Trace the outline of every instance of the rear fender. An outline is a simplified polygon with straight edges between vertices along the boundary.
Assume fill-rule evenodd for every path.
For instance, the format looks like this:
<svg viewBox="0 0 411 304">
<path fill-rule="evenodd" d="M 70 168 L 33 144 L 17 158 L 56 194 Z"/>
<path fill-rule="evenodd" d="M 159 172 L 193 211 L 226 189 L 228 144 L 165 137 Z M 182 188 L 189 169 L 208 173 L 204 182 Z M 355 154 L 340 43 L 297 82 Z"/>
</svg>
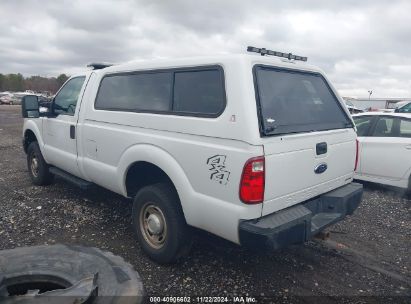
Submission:
<svg viewBox="0 0 411 304">
<path fill-rule="evenodd" d="M 164 150 L 156 146 L 147 144 L 138 144 L 128 148 L 121 156 L 117 169 L 117 174 L 120 178 L 118 179 L 120 184 L 118 186 L 124 196 L 127 196 L 126 181 L 127 173 L 130 167 L 136 162 L 142 161 L 150 163 L 157 166 L 166 173 L 173 183 L 176 189 L 180 199 L 183 211 L 188 209 L 189 196 L 194 195 L 194 191 L 192 186 L 183 169 L 174 157 Z"/>
</svg>

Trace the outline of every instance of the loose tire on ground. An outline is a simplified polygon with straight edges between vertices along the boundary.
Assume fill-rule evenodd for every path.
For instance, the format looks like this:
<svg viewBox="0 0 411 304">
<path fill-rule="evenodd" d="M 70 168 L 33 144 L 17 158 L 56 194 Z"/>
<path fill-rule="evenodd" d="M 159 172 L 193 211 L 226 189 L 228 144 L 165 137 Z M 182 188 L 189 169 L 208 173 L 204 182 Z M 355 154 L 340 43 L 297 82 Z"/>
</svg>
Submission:
<svg viewBox="0 0 411 304">
<path fill-rule="evenodd" d="M 77 282 L 98 273 L 96 282 L 97 288 L 97 296 L 87 303 L 111 303 L 115 304 L 124 303 L 143 303 L 145 293 L 141 279 L 134 269 L 120 257 L 108 252 L 104 252 L 96 248 L 85 247 L 72 245 L 54 245 L 50 246 L 44 246 L 26 247 L 0 251 L 0 282 L 0 286 L 8 286 L 8 295 L 5 290 L 0 290 L 0 300 L 10 299 L 10 296 L 21 294 L 28 290 L 40 290 L 40 294 L 48 291 L 69 288 Z M 83 293 L 80 289 L 77 293 Z"/>
<path fill-rule="evenodd" d="M 41 153 L 39 146 L 37 142 L 31 142 L 27 150 L 27 164 L 30 177 L 32 181 L 35 185 L 46 185 L 50 184 L 53 180 L 53 175 L 49 171 L 49 166 L 45 161 Z"/>
<path fill-rule="evenodd" d="M 133 229 L 144 252 L 153 260 L 161 264 L 167 264 L 175 262 L 181 257 L 189 253 L 192 242 L 192 234 L 191 229 L 186 223 L 185 219 L 178 196 L 173 186 L 167 183 L 159 183 L 144 187 L 138 192 L 134 199 L 132 215 L 133 224 Z"/>
</svg>

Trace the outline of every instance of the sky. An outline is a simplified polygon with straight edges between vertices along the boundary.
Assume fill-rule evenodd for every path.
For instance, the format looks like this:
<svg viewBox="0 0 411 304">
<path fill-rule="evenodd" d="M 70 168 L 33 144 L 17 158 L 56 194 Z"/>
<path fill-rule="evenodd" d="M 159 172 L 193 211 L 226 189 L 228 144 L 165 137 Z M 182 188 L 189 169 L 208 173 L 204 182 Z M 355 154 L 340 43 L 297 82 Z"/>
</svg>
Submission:
<svg viewBox="0 0 411 304">
<path fill-rule="evenodd" d="M 310 63 L 322 68 L 342 96 L 359 97 L 368 96 L 368 89 L 373 91 L 372 97 L 411 97 L 411 1 L 351 0 L 340 1 L 334 0 L 267 1 L 215 0 L 208 1 L 170 0 L 157 1 L 153 0 L 69 0 L 0 0 L 0 73 L 21 73 L 25 75 L 57 76 L 61 73 L 71 74 L 84 70 L 87 63 L 103 61 L 120 63 L 134 60 L 234 53 L 245 53 L 248 45 L 307 56 Z"/>
</svg>

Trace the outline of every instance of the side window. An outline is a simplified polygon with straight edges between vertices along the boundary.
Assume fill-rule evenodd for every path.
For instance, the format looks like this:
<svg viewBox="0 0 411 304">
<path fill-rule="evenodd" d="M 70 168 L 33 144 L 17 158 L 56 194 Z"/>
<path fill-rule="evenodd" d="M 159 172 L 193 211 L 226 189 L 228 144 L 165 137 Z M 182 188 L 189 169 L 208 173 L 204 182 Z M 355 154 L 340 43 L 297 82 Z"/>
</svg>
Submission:
<svg viewBox="0 0 411 304">
<path fill-rule="evenodd" d="M 411 138 L 411 120 L 405 119 L 401 119 L 400 122 L 400 129 L 399 134 L 400 132 L 400 137 L 406 137 Z"/>
<path fill-rule="evenodd" d="M 84 76 L 80 77 L 73 78 L 67 82 L 64 86 L 54 98 L 53 109 L 54 113 L 59 114 L 74 115 L 79 95 L 82 87 L 85 80 Z"/>
<path fill-rule="evenodd" d="M 116 75 L 112 75 L 104 77 L 101 83 L 97 98 L 95 103 L 96 109 L 119 110 L 144 111 L 170 111 L 170 103 L 172 79 L 172 74 L 169 72 L 159 72 L 157 73 L 147 73 Z"/>
<path fill-rule="evenodd" d="M 225 97 L 223 82 L 223 77 L 221 71 L 216 69 L 217 70 L 191 71 L 175 72 L 175 81 L 173 101 L 173 111 L 195 114 L 215 115 L 221 112 L 225 106 Z"/>
<path fill-rule="evenodd" d="M 368 136 L 368 133 L 373 121 L 373 116 L 360 116 L 356 117 L 353 117 L 353 119 L 357 128 L 357 135 L 360 136 Z"/>
<path fill-rule="evenodd" d="M 372 135 L 374 137 L 392 137 L 394 136 L 393 131 L 393 127 L 395 118 L 393 117 L 380 117 L 376 125 Z"/>
<path fill-rule="evenodd" d="M 224 76 L 222 70 L 213 66 L 208 67 L 200 67 L 196 70 L 192 68 L 188 69 L 163 70 L 157 71 L 116 74 L 107 75 L 102 79 L 95 103 L 95 109 L 105 110 L 136 111 L 134 112 L 144 111 L 157 113 L 162 112 L 169 114 L 181 114 L 205 116 L 215 116 L 219 114 L 224 110 L 226 102 L 225 98 L 224 81 Z"/>
</svg>

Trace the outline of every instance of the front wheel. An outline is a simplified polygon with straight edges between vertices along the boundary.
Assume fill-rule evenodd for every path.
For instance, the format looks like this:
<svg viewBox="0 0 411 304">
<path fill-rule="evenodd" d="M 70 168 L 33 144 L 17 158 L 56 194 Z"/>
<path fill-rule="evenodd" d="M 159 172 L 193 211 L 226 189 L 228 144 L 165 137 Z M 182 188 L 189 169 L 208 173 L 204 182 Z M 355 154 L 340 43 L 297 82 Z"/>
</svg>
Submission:
<svg viewBox="0 0 411 304">
<path fill-rule="evenodd" d="M 158 263 L 165 264 L 176 262 L 179 258 L 188 253 L 192 242 L 191 229 L 186 223 L 177 193 L 172 185 L 165 183 L 160 183 L 144 187 L 138 192 L 134 199 L 132 215 L 133 219 L 133 229 L 142 248 L 149 257 Z"/>
<path fill-rule="evenodd" d="M 31 142 L 27 150 L 27 162 L 29 174 L 32 181 L 35 185 L 46 185 L 51 183 L 53 179 L 53 175 L 49 171 L 49 166 L 45 161 L 41 153 L 39 146 L 37 142 Z"/>
</svg>

